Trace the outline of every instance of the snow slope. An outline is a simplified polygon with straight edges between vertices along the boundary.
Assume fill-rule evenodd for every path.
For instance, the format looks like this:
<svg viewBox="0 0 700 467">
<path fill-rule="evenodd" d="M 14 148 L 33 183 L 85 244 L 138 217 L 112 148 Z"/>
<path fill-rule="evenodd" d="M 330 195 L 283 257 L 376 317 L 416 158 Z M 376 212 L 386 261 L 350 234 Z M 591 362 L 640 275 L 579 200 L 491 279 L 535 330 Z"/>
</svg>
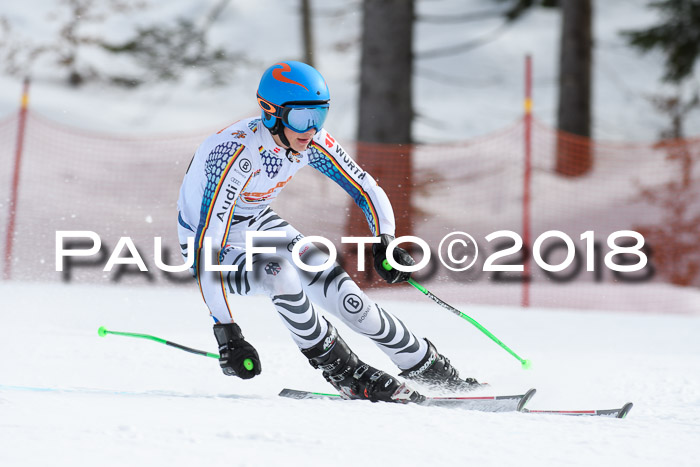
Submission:
<svg viewBox="0 0 700 467">
<path fill-rule="evenodd" d="M 636 405 L 625 420 L 516 414 L 497 414 L 362 402 L 292 401 L 275 396 L 282 387 L 327 391 L 330 387 L 302 358 L 266 300 L 230 298 L 246 336 L 261 352 L 263 375 L 247 382 L 222 376 L 216 361 L 143 340 L 112 336 L 98 338 L 96 328 L 149 333 L 194 347 L 215 350 L 210 320 L 194 286 L 191 290 L 88 286 L 66 286 L 19 282 L 0 285 L 0 466 L 72 465 L 131 466 L 152 465 L 227 465 L 236 466 L 359 465 L 544 465 L 619 466 L 698 465 L 700 425 L 700 316 L 529 310 L 463 306 L 465 310 L 521 355 L 534 361 L 533 369 L 525 373 L 513 358 L 469 325 L 420 297 L 411 302 L 383 301 L 384 306 L 398 314 L 412 330 L 427 334 L 463 373 L 492 384 L 482 394 L 513 393 L 535 386 L 539 391 L 528 407 L 543 409 L 614 408 L 630 400 Z M 366 361 L 390 370 L 389 360 L 372 344 L 339 325 L 346 340 Z"/>
</svg>

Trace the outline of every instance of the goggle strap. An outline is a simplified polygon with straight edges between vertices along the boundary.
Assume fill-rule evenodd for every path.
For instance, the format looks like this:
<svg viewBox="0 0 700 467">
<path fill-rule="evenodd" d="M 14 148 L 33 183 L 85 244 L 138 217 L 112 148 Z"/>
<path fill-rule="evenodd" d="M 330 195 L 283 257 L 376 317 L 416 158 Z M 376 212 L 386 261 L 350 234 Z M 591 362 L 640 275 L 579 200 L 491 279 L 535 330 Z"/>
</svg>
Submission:
<svg viewBox="0 0 700 467">
<path fill-rule="evenodd" d="M 283 108 L 264 99 L 258 94 L 257 95 L 258 104 L 264 112 L 273 116 L 280 117 L 282 113 Z"/>
</svg>

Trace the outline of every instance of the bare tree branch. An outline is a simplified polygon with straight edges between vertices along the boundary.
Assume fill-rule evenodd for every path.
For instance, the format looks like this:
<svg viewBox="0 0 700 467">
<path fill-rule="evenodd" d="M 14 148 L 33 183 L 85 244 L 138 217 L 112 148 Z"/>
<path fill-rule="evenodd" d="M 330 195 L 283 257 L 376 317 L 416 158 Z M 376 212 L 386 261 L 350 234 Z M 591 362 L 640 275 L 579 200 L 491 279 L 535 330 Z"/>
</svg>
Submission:
<svg viewBox="0 0 700 467">
<path fill-rule="evenodd" d="M 494 18 L 503 17 L 507 10 L 499 9 L 491 10 L 477 12 L 473 12 L 455 15 L 439 15 L 421 14 L 417 15 L 416 20 L 417 21 L 425 23 L 450 24 L 479 21 Z"/>
<path fill-rule="evenodd" d="M 48 20 L 59 25 L 56 34 L 49 42 L 39 43 L 13 30 L 7 18 L 0 18 L 0 67 L 4 73 L 24 78 L 41 65 L 43 70 L 55 68 L 67 73 L 67 82 L 74 87 L 89 81 L 102 82 L 115 85 L 131 87 L 154 81 L 175 81 L 192 72 L 206 77 L 206 84 L 221 85 L 229 80 L 235 65 L 243 65 L 251 63 L 242 52 L 234 53 L 223 48 L 210 46 L 207 38 L 208 32 L 231 0 L 219 0 L 197 25 L 191 20 L 179 18 L 160 24 L 141 26 L 130 39 L 117 43 L 109 41 L 100 34 L 101 30 L 94 27 L 117 15 L 129 13 L 147 6 L 143 0 L 60 0 L 59 8 L 51 12 Z M 116 54 L 126 58 L 127 69 L 131 68 L 131 72 L 125 72 L 121 66 L 116 71 L 112 61 L 94 61 L 95 52 Z M 94 32 L 88 33 L 83 32 L 88 25 Z"/>
<path fill-rule="evenodd" d="M 501 36 L 513 24 L 510 22 L 505 22 L 497 28 L 480 38 L 469 41 L 464 43 L 446 47 L 442 47 L 419 52 L 415 54 L 415 59 L 429 59 L 438 58 L 455 54 L 464 53 L 491 42 Z"/>
</svg>

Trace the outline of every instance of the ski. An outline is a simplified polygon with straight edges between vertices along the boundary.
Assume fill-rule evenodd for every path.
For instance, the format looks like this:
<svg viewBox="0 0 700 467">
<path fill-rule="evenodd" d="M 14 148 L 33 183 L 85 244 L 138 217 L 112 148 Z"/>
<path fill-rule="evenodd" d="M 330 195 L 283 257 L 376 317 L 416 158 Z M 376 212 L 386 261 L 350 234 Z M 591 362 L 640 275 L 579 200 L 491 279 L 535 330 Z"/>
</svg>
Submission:
<svg viewBox="0 0 700 467">
<path fill-rule="evenodd" d="M 570 415 L 575 416 L 604 416 L 618 418 L 625 418 L 634 405 L 629 401 L 620 408 L 614 409 L 592 410 L 534 410 L 524 409 L 521 411 L 525 413 L 538 414 Z"/>
<path fill-rule="evenodd" d="M 536 389 L 531 389 L 523 394 L 518 395 L 498 396 L 462 397 L 427 397 L 422 401 L 415 404 L 426 406 L 449 407 L 488 412 L 505 412 L 522 411 L 526 405 L 535 393 Z M 279 396 L 293 399 L 340 400 L 345 400 L 338 394 L 323 393 L 290 389 L 285 388 L 279 394 Z"/>
</svg>

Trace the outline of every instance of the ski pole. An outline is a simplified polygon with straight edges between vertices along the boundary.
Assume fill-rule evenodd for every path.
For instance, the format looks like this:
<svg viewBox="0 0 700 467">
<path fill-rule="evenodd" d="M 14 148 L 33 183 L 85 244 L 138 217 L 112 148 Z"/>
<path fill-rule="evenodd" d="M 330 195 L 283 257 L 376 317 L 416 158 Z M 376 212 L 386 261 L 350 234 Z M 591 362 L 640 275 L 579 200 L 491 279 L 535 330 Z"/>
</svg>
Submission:
<svg viewBox="0 0 700 467">
<path fill-rule="evenodd" d="M 518 355 L 511 349 L 494 335 L 474 319 L 448 304 L 433 294 L 424 287 L 412 279 L 408 279 L 408 283 L 414 287 L 442 307 L 468 321 L 488 337 L 517 359 L 521 364 L 523 369 L 529 369 L 532 364 L 530 360 L 524 359 Z M 385 270 L 389 270 L 393 269 L 386 259 L 381 263 Z"/>
<path fill-rule="evenodd" d="M 104 337 L 108 334 L 118 335 L 122 336 L 146 339 L 167 345 L 185 351 L 198 355 L 219 359 L 221 357 L 217 354 L 208 352 L 192 348 L 154 336 L 146 334 L 114 331 L 108 330 L 102 325 L 98 330 L 98 334 L 100 337 Z M 244 367 L 250 371 L 253 369 L 254 365 L 251 359 L 246 359 L 244 362 Z"/>
</svg>

